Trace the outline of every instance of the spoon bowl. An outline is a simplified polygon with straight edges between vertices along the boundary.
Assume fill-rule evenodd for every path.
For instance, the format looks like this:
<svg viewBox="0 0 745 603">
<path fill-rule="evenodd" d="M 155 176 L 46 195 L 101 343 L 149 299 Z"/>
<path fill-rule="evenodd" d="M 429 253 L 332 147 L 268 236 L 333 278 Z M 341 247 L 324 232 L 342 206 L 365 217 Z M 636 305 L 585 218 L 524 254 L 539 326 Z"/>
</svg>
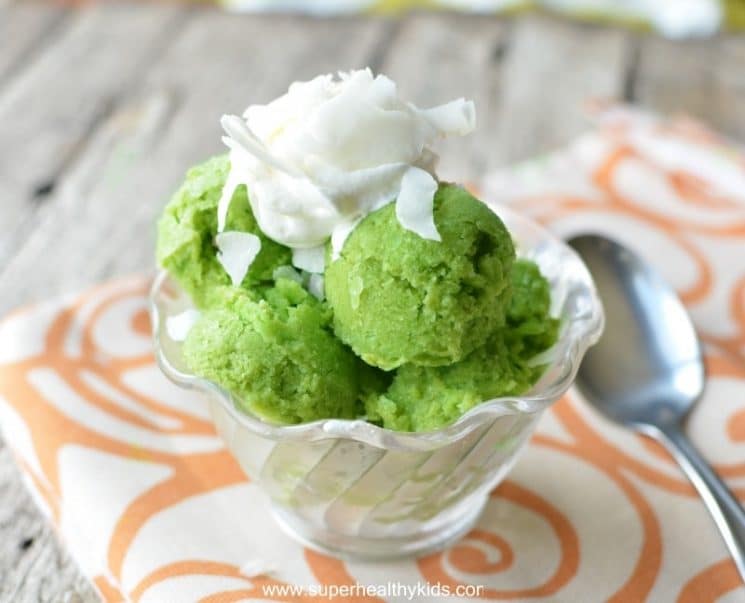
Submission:
<svg viewBox="0 0 745 603">
<path fill-rule="evenodd" d="M 583 258 L 593 276 L 606 310 L 606 326 L 604 334 L 596 345 L 588 350 L 577 377 L 577 384 L 585 396 L 606 415 L 618 422 L 642 429 L 660 422 L 678 424 L 703 392 L 705 377 L 702 352 L 693 324 L 672 288 L 648 265 L 632 252 L 611 240 L 593 235 L 584 235 L 569 242 Z"/>
<path fill-rule="evenodd" d="M 587 401 L 611 419 L 656 439 L 666 447 L 697 489 L 719 529 L 741 576 L 745 582 L 745 512 L 732 493 L 688 440 L 681 427 L 685 417 L 704 390 L 705 374 L 701 346 L 689 316 L 674 292 L 652 268 L 632 252 L 614 241 L 596 235 L 583 235 L 568 241 L 582 258 L 592 274 L 606 313 L 605 331 L 596 345 L 589 349 L 578 372 L 576 385 Z"/>
</svg>

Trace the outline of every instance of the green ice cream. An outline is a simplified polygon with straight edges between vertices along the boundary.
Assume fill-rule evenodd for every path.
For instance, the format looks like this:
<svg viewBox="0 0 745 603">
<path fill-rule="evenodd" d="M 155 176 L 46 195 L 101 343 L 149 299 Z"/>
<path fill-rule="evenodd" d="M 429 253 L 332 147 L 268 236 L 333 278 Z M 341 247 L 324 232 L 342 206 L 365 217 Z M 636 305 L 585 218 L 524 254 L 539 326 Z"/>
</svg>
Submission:
<svg viewBox="0 0 745 603">
<path fill-rule="evenodd" d="M 158 261 L 191 297 L 197 307 L 204 308 L 211 304 L 213 294 L 219 287 L 229 285 L 230 278 L 218 261 L 216 248 L 213 241 L 217 231 L 217 207 L 230 165 L 227 154 L 213 158 L 190 169 L 184 182 L 167 205 L 158 223 L 157 256 Z M 245 186 L 240 186 L 234 194 L 227 220 L 227 229 L 257 234 L 261 240 L 261 250 L 251 266 L 242 284 L 246 288 L 270 280 L 276 267 L 290 263 L 291 253 L 289 249 L 269 239 L 261 233 L 249 205 Z"/>
<path fill-rule="evenodd" d="M 326 295 L 334 313 L 334 331 L 347 344 L 367 363 L 389 371 L 406 363 L 422 366 L 449 365 L 462 359 L 485 342 L 492 333 L 505 322 L 505 310 L 510 292 L 510 269 L 515 253 L 510 235 L 501 221 L 492 211 L 462 188 L 443 183 L 434 197 L 434 220 L 443 241 L 428 240 L 400 226 L 395 213 L 395 204 L 389 204 L 369 215 L 355 228 L 344 245 L 340 257 L 327 266 L 325 276 Z"/>
<path fill-rule="evenodd" d="M 527 361 L 553 344 L 557 335 L 557 321 L 549 317 L 550 287 L 533 262 L 516 260 L 512 240 L 501 220 L 482 203 L 458 186 L 441 184 L 434 198 L 434 217 L 442 242 L 426 240 L 400 226 L 392 203 L 367 216 L 350 235 L 338 259 L 328 263 L 324 277 L 327 301 L 321 301 L 305 290 L 310 278 L 291 269 L 291 250 L 267 238 L 259 229 L 249 206 L 245 185 L 238 188 L 231 203 L 226 228 L 259 235 L 262 246 L 240 287 L 233 287 L 216 254 L 217 207 L 230 164 L 227 157 L 221 155 L 191 169 L 163 213 L 158 226 L 158 259 L 202 312 L 183 344 L 184 359 L 191 370 L 232 392 L 243 410 L 274 423 L 292 424 L 327 418 L 355 418 L 363 415 L 386 428 L 409 431 L 432 430 L 446 425 L 486 399 L 525 392 L 543 371 Z"/>
<path fill-rule="evenodd" d="M 511 354 L 523 360 L 529 359 L 552 346 L 557 340 L 559 321 L 550 317 L 551 301 L 550 285 L 534 262 L 524 259 L 518 259 L 512 267 L 511 274 L 512 295 L 507 313 L 507 326 L 504 330 L 504 338 L 510 349 Z"/>
<path fill-rule="evenodd" d="M 360 360 L 332 334 L 330 311 L 296 282 L 280 278 L 274 286 L 247 291 L 240 288 L 222 287 L 213 291 L 213 306 L 204 312 L 188 334 L 183 346 L 184 359 L 195 373 L 215 382 L 236 395 L 242 409 L 272 422 L 283 423 L 299 423 L 324 418 L 354 418 L 361 414 L 360 397 L 361 380 L 369 388 L 374 387 Z"/>
<path fill-rule="evenodd" d="M 542 374 L 544 367 L 530 365 L 529 360 L 555 343 L 559 322 L 549 316 L 550 292 L 548 284 L 535 264 L 526 260 L 517 260 L 511 271 L 512 295 L 507 314 L 507 326 L 494 332 L 486 343 L 460 362 L 441 367 L 425 367 L 408 364 L 398 369 L 388 390 L 383 395 L 366 397 L 367 419 L 381 423 L 386 428 L 404 431 L 427 431 L 437 429 L 455 421 L 464 413 L 484 401 L 498 397 L 521 394 L 528 390 Z"/>
</svg>

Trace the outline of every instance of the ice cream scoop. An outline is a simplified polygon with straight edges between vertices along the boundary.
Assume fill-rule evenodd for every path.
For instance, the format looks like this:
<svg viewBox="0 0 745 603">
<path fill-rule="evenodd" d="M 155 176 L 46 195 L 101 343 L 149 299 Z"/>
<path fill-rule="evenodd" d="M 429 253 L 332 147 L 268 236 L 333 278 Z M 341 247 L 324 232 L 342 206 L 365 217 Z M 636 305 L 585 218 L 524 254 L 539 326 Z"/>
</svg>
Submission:
<svg viewBox="0 0 745 603">
<path fill-rule="evenodd" d="M 441 183 L 434 198 L 434 219 L 443 240 L 437 241 L 425 239 L 401 226 L 396 218 L 394 205 L 388 205 L 371 214 L 356 227 L 343 247 L 339 258 L 328 265 L 325 274 L 325 293 L 334 314 L 334 332 L 367 363 L 388 371 L 407 363 L 423 366 L 440 366 L 459 361 L 486 341 L 495 329 L 503 325 L 510 292 L 510 271 L 515 255 L 512 239 L 504 224 L 494 212 L 461 187 Z"/>
<path fill-rule="evenodd" d="M 356 418 L 362 409 L 358 406 L 360 381 L 364 376 L 364 368 L 352 352 L 333 336 L 328 327 L 331 315 L 326 308 L 296 282 L 280 277 L 274 286 L 250 291 L 224 286 L 214 294 L 222 296 L 222 300 L 206 310 L 189 331 L 183 345 L 184 359 L 195 372 L 218 383 L 235 394 L 242 409 L 270 422 L 291 424 L 323 418 Z"/>
<path fill-rule="evenodd" d="M 538 355 L 545 352 L 556 342 L 560 321 L 550 315 L 551 303 L 550 285 L 534 262 L 523 258 L 513 264 L 510 276 L 512 286 L 505 327 L 492 334 L 485 344 L 460 361 L 447 366 L 431 367 L 408 364 L 397 369 L 389 387 L 383 393 L 372 392 L 364 398 L 367 417 L 388 428 L 407 431 L 430 431 L 452 423 L 469 410 L 493 398 L 522 394 L 530 389 L 546 368 Z"/>
</svg>

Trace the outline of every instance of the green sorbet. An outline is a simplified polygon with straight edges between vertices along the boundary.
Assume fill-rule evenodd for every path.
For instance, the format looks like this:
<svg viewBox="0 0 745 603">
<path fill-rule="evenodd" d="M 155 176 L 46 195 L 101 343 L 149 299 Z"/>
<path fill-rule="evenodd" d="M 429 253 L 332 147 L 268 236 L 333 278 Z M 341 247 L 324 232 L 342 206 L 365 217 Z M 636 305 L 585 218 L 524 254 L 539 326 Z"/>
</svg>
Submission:
<svg viewBox="0 0 745 603">
<path fill-rule="evenodd" d="M 429 241 L 400 227 L 392 203 L 366 217 L 349 237 L 338 260 L 329 263 L 325 275 L 326 302 L 317 300 L 302 285 L 303 277 L 291 268 L 291 251 L 262 235 L 251 211 L 245 187 L 239 187 L 233 197 L 226 227 L 260 236 L 263 246 L 240 287 L 233 287 L 216 254 L 217 207 L 229 168 L 228 156 L 218 156 L 192 169 L 165 209 L 158 226 L 158 261 L 190 295 L 202 313 L 183 344 L 184 358 L 190 370 L 234 393 L 240 409 L 272 423 L 293 424 L 328 418 L 356 418 L 366 414 L 368 419 L 393 430 L 428 431 L 447 425 L 486 399 L 523 393 L 537 380 L 544 369 L 527 361 L 556 342 L 558 322 L 550 317 L 550 287 L 533 262 L 516 259 L 511 237 L 499 217 L 459 186 L 441 184 L 434 198 L 434 218 L 443 242 Z"/>
<path fill-rule="evenodd" d="M 503 336 L 512 354 L 523 360 L 528 360 L 552 346 L 556 341 L 558 335 L 559 321 L 550 317 L 551 303 L 551 292 L 549 283 L 543 276 L 535 263 L 525 259 L 518 259 L 514 264 L 511 271 L 512 295 L 507 314 L 507 325 L 503 332 Z"/>
<path fill-rule="evenodd" d="M 422 366 L 440 366 L 457 362 L 482 345 L 496 329 L 503 326 L 510 289 L 510 272 L 515 253 L 510 235 L 503 223 L 490 209 L 462 188 L 448 184 L 440 184 L 434 199 L 434 219 L 443 242 L 427 240 L 401 226 L 395 216 L 395 204 L 389 204 L 366 217 L 349 236 L 338 259 L 326 267 L 325 292 L 334 314 L 334 329 L 337 335 L 369 364 L 388 370 L 407 364 Z"/>
<path fill-rule="evenodd" d="M 330 310 L 294 281 L 280 278 L 274 286 L 247 291 L 241 288 L 221 287 L 214 291 L 214 304 L 203 313 L 189 333 L 183 345 L 184 360 L 194 373 L 215 382 L 236 395 L 241 409 L 274 423 L 299 423 L 325 418 L 354 418 L 362 414 L 361 387 L 368 395 L 382 385 L 332 333 Z"/>
<path fill-rule="evenodd" d="M 213 158 L 189 170 L 183 183 L 166 206 L 158 224 L 157 255 L 158 261 L 192 298 L 196 306 L 203 309 L 212 304 L 213 295 L 219 288 L 230 284 L 230 278 L 218 261 L 214 238 L 217 232 L 217 208 L 230 165 L 228 155 L 222 155 Z M 275 268 L 291 263 L 291 250 L 269 239 L 261 233 L 250 207 L 245 186 L 240 186 L 234 193 L 227 218 L 226 229 L 256 234 L 261 240 L 261 249 L 251 266 L 241 286 L 248 287 L 271 279 Z"/>
<path fill-rule="evenodd" d="M 513 292 L 507 315 L 507 326 L 493 334 L 486 343 L 460 362 L 441 367 L 425 367 L 408 364 L 398 369 L 388 390 L 381 396 L 368 396 L 365 401 L 368 419 L 380 423 L 386 428 L 403 431 L 428 431 L 438 429 L 455 421 L 464 413 L 486 400 L 524 393 L 538 380 L 545 367 L 529 365 L 528 361 L 536 354 L 550 347 L 557 339 L 558 321 L 550 316 L 550 291 L 548 283 L 533 262 L 518 259 L 511 271 Z"/>
</svg>

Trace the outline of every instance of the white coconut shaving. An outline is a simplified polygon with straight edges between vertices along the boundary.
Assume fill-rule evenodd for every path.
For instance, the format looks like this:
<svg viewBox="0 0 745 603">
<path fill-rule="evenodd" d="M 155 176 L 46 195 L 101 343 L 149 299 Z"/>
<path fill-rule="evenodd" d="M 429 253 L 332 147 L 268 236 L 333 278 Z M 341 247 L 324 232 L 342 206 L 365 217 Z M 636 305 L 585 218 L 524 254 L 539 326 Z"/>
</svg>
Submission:
<svg viewBox="0 0 745 603">
<path fill-rule="evenodd" d="M 292 262 L 294 266 L 309 273 L 318 274 L 323 274 L 325 267 L 325 245 L 308 248 L 297 248 L 292 250 Z"/>
<path fill-rule="evenodd" d="M 310 274 L 308 282 L 308 291 L 321 302 L 325 299 L 324 277 L 319 274 Z"/>
<path fill-rule="evenodd" d="M 332 233 L 331 238 L 332 260 L 337 260 L 346 241 L 346 240 L 362 219 L 362 217 L 358 218 L 337 226 Z"/>
<path fill-rule="evenodd" d="M 559 348 L 558 344 L 554 344 L 553 346 L 535 355 L 526 362 L 527 366 L 534 367 L 553 364 L 557 359 L 563 356 L 564 350 Z"/>
<path fill-rule="evenodd" d="M 180 342 L 184 341 L 195 324 L 201 315 L 200 312 L 194 309 L 188 309 L 178 314 L 166 318 L 166 331 L 168 335 L 173 341 Z"/>
<path fill-rule="evenodd" d="M 413 167 L 408 170 L 402 179 L 400 192 L 395 207 L 397 219 L 403 227 L 418 234 L 423 238 L 438 241 L 442 240 L 436 228 L 433 213 L 433 205 L 434 195 L 437 189 L 437 183 L 429 173 L 419 168 Z"/>
<path fill-rule="evenodd" d="M 261 244 L 260 240 L 255 234 L 235 231 L 217 233 L 215 240 L 218 250 L 217 259 L 230 277 L 233 286 L 239 286 L 245 277 L 251 264 L 260 250 Z"/>
<path fill-rule="evenodd" d="M 223 232 L 225 228 L 228 214 L 231 202 L 237 188 L 241 184 L 240 180 L 235 173 L 231 171 L 228 175 L 226 181 L 223 186 L 220 199 L 218 203 L 218 232 Z"/>
</svg>

